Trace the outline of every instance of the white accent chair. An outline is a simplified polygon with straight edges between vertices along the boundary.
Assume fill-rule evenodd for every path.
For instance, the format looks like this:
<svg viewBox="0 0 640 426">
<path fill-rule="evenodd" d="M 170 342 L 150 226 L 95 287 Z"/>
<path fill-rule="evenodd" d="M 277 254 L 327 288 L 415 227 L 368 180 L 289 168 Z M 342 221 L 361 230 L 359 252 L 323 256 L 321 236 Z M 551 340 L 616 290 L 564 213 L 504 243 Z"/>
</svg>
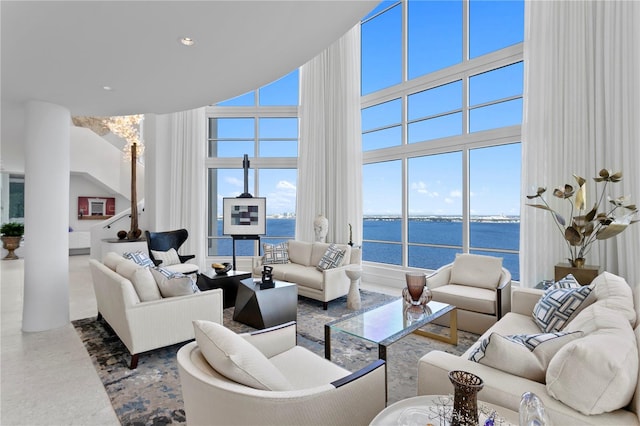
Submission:
<svg viewBox="0 0 640 426">
<path fill-rule="evenodd" d="M 254 360 L 245 360 L 247 368 L 254 368 L 258 365 L 276 370 L 266 372 L 264 368 L 247 376 L 254 377 L 272 375 L 283 376 L 290 384 L 289 390 L 264 390 L 242 384 L 223 375 L 212 367 L 196 341 L 183 346 L 177 353 L 177 358 L 187 421 L 191 425 L 361 425 L 368 424 L 385 407 L 386 391 L 384 360 L 377 360 L 354 374 L 296 344 L 296 322 L 291 322 L 251 333 L 238 334 L 265 356 L 260 363 Z M 227 355 L 232 361 L 246 356 L 247 350 Z M 225 361 L 219 361 L 218 371 L 225 371 Z M 210 341 L 215 345 L 223 339 L 213 337 Z M 203 351 L 209 350 L 207 342 Z M 247 345 L 243 342 L 235 347 Z"/>
<path fill-rule="evenodd" d="M 426 285 L 431 291 L 433 300 L 452 305 L 457 307 L 457 329 L 479 334 L 483 333 L 511 310 L 511 273 L 502 266 L 502 259 L 496 257 L 471 254 L 459 254 L 453 263 L 443 266 L 426 278 Z M 449 313 L 433 322 L 440 325 L 449 326 Z"/>
</svg>

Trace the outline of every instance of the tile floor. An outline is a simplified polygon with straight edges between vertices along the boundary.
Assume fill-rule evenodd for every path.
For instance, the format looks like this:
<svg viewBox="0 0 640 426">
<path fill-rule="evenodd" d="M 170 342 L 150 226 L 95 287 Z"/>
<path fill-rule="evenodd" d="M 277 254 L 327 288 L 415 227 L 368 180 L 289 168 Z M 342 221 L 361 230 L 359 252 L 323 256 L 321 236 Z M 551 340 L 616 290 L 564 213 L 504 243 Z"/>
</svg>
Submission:
<svg viewBox="0 0 640 426">
<path fill-rule="evenodd" d="M 12 425 L 119 425 L 118 421 L 102 384 L 82 343 L 71 324 L 49 331 L 33 333 L 23 333 L 21 329 L 24 264 L 21 260 L 0 261 L 1 334 L 0 341 L 1 370 L 0 401 L 0 424 L 7 426 Z M 88 256 L 70 256 L 70 320 L 95 316 L 97 311 L 88 264 Z"/>
<path fill-rule="evenodd" d="M 1 303 L 0 372 L 1 376 L 0 393 L 0 424 L 4 426 L 24 425 L 115 425 L 119 423 L 100 380 L 82 343 L 71 324 L 54 330 L 36 333 L 23 333 L 21 329 L 24 264 L 22 259 L 0 262 L 0 295 Z M 69 268 L 70 318 L 73 320 L 96 316 L 97 310 L 88 263 L 89 255 L 69 256 Z M 399 290 L 368 286 L 364 282 L 362 288 L 399 295 Z"/>
</svg>

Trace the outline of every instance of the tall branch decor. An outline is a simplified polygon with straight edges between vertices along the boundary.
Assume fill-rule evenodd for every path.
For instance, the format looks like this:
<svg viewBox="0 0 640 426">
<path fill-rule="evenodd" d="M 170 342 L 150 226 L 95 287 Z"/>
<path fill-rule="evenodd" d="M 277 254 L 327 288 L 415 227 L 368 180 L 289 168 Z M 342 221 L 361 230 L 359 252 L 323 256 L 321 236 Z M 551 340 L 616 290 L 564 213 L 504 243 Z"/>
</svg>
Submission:
<svg viewBox="0 0 640 426">
<path fill-rule="evenodd" d="M 142 232 L 139 228 L 138 223 L 137 196 L 137 159 L 141 156 L 144 151 L 144 146 L 141 141 L 139 127 L 144 115 L 132 115 L 130 116 L 124 116 L 110 117 L 106 123 L 111 132 L 125 140 L 126 144 L 123 148 L 124 158 L 131 162 L 131 224 L 130 229 L 126 236 L 130 240 L 136 240 L 140 238 Z"/>
<path fill-rule="evenodd" d="M 573 267 L 584 267 L 585 258 L 595 241 L 608 239 L 621 233 L 630 225 L 639 221 L 632 218 L 639 212 L 635 204 L 628 203 L 628 197 L 622 196 L 613 199 L 607 195 L 607 189 L 610 184 L 614 184 L 622 180 L 622 172 L 613 173 L 609 170 L 601 169 L 597 177 L 592 178 L 597 183 L 603 183 L 602 190 L 599 195 L 596 186 L 596 204 L 587 212 L 587 197 L 586 180 L 578 175 L 573 175 L 577 183 L 577 189 L 568 183 L 562 187 L 554 189 L 553 194 L 557 198 L 567 200 L 570 208 L 569 214 L 570 222 L 568 223 L 563 216 L 551 207 L 543 195 L 547 189 L 543 187 L 539 187 L 534 195 L 527 195 L 527 199 L 537 199 L 542 203 L 526 205 L 545 210 L 550 212 L 557 228 L 562 235 L 567 245 L 569 256 L 568 260 Z M 608 203 L 604 202 L 606 196 Z"/>
</svg>

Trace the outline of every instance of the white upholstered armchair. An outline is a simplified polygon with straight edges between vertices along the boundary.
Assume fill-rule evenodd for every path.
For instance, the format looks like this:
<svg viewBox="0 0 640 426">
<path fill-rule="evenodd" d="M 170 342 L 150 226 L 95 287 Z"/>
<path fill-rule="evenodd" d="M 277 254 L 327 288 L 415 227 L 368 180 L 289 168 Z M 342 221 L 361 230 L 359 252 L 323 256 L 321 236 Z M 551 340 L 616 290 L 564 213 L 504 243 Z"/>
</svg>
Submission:
<svg viewBox="0 0 640 426">
<path fill-rule="evenodd" d="M 511 275 L 509 271 L 502 267 L 502 259 L 496 257 L 471 254 L 459 254 L 453 263 L 443 266 L 427 277 L 426 283 L 432 294 L 433 300 L 457 306 L 457 325 L 458 329 L 479 334 L 483 333 L 505 314 L 511 310 Z M 442 325 L 449 325 L 449 313 L 433 322 Z"/>
<path fill-rule="evenodd" d="M 237 334 L 219 325 L 202 321 L 194 321 L 196 341 L 186 345 L 178 351 L 177 356 L 187 422 L 191 425 L 367 425 L 385 406 L 385 361 L 378 360 L 354 374 L 296 344 L 296 323 L 292 322 L 251 333 Z"/>
</svg>

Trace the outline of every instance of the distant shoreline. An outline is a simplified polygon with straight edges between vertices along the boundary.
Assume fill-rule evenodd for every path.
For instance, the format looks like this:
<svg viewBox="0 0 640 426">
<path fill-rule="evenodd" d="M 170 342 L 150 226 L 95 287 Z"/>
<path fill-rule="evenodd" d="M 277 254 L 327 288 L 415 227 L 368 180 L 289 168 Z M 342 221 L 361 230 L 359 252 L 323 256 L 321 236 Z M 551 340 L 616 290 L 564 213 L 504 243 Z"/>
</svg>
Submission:
<svg viewBox="0 0 640 426">
<path fill-rule="evenodd" d="M 520 216 L 496 216 L 470 216 L 470 222 L 505 223 L 520 223 Z M 409 221 L 434 222 L 462 222 L 462 216 L 445 216 L 429 215 L 427 216 L 409 216 Z M 374 215 L 363 216 L 363 220 L 368 221 L 398 221 L 402 219 L 400 216 Z M 272 215 L 267 217 L 267 219 L 280 219 L 295 220 L 295 216 L 287 215 Z"/>
<path fill-rule="evenodd" d="M 503 223 L 520 223 L 520 216 L 470 216 L 470 222 L 480 222 Z M 438 222 L 462 222 L 462 216 L 409 216 L 409 221 Z M 363 219 L 373 221 L 390 221 L 401 220 L 402 218 L 398 216 L 364 216 Z"/>
</svg>

